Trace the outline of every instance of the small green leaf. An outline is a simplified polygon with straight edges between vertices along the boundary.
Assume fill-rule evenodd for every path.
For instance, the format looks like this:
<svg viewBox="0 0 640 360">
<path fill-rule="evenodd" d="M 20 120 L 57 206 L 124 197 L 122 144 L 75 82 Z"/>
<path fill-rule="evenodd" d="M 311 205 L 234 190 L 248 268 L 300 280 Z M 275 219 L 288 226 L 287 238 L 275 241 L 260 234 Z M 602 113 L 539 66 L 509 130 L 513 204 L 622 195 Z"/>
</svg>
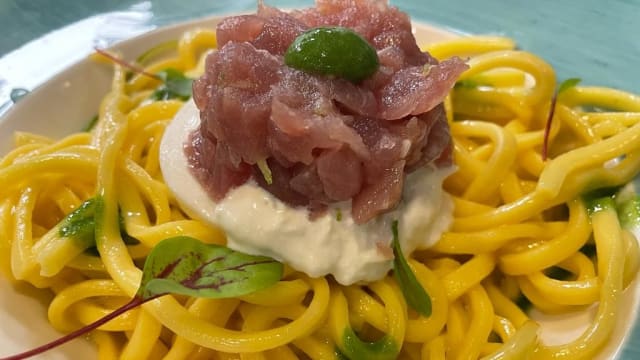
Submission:
<svg viewBox="0 0 640 360">
<path fill-rule="evenodd" d="M 610 209 L 616 209 L 614 197 L 620 188 L 618 187 L 608 187 L 604 188 L 599 188 L 588 192 L 583 194 L 582 197 L 584 203 L 587 208 L 588 213 L 591 215 L 596 212 L 605 210 Z"/>
<path fill-rule="evenodd" d="M 375 73 L 379 67 L 379 61 L 376 50 L 361 36 L 352 30 L 344 27 L 319 27 L 304 32 L 296 38 L 286 51 L 284 59 L 286 65 L 309 73 L 339 77 L 355 82 L 362 81 Z"/>
<path fill-rule="evenodd" d="M 394 270 L 394 274 L 406 300 L 407 304 L 423 316 L 428 317 L 431 315 L 431 300 L 429 296 L 417 279 L 404 256 L 400 245 L 398 231 L 398 220 L 392 222 L 392 228 L 393 238 L 392 245 L 394 256 L 393 266 Z"/>
<path fill-rule="evenodd" d="M 95 199 L 91 198 L 82 203 L 79 207 L 65 217 L 60 224 L 58 233 L 60 237 L 72 238 L 80 244 L 88 248 L 95 245 Z"/>
<path fill-rule="evenodd" d="M 11 90 L 10 94 L 10 98 L 13 103 L 16 103 L 28 94 L 29 94 L 29 90 L 22 88 L 15 88 Z"/>
<path fill-rule="evenodd" d="M 559 85 L 557 93 L 558 95 L 569 89 L 574 87 L 581 82 L 581 78 L 569 78 L 565 80 Z"/>
<path fill-rule="evenodd" d="M 219 245 L 205 244 L 194 238 L 182 236 L 165 239 L 156 245 L 146 259 L 141 283 L 136 296 L 145 299 L 153 298 L 171 293 L 198 297 L 217 298 L 236 297 L 257 291 L 268 287 L 276 283 L 281 279 L 283 271 L 283 265 L 271 258 L 244 254 Z"/>
<path fill-rule="evenodd" d="M 88 132 L 92 130 L 98 122 L 99 117 L 97 114 L 93 116 L 83 130 L 84 132 Z"/>
<path fill-rule="evenodd" d="M 273 183 L 272 173 L 270 169 L 266 160 L 267 159 L 264 159 L 257 161 L 257 165 L 262 174 L 265 181 L 269 186 Z"/>
<path fill-rule="evenodd" d="M 160 100 L 179 99 L 185 101 L 189 99 L 192 95 L 192 87 L 193 79 L 187 77 L 181 72 L 173 68 L 169 68 L 157 73 L 158 77 L 162 80 L 163 84 L 152 94 L 151 98 L 154 100 Z"/>
<path fill-rule="evenodd" d="M 619 217 L 620 221 L 622 227 L 626 229 L 634 229 L 640 227 L 640 197 L 637 196 L 628 200 L 619 205 L 618 210 Z"/>
<path fill-rule="evenodd" d="M 342 356 L 352 360 L 387 360 L 396 359 L 399 351 L 399 347 L 389 335 L 384 336 L 378 340 L 373 342 L 365 342 L 361 340 L 353 330 L 353 329 L 349 327 L 344 330 L 342 340 L 344 347 L 344 353 L 339 351 Z"/>
<path fill-rule="evenodd" d="M 457 89 L 461 88 L 468 89 L 473 89 L 483 85 L 483 84 L 477 82 L 476 80 L 472 79 L 464 79 L 466 80 L 461 80 L 455 83 L 454 88 Z"/>
<path fill-rule="evenodd" d="M 67 215 L 59 224 L 58 235 L 61 237 L 69 238 L 77 242 L 77 244 L 86 249 L 87 253 L 96 256 L 100 256 L 95 246 L 95 222 L 96 198 L 90 198 L 84 202 L 76 209 Z M 120 232 L 121 236 L 126 245 L 136 245 L 140 243 L 139 241 L 128 234 L 126 230 L 124 219 L 119 212 Z"/>
</svg>

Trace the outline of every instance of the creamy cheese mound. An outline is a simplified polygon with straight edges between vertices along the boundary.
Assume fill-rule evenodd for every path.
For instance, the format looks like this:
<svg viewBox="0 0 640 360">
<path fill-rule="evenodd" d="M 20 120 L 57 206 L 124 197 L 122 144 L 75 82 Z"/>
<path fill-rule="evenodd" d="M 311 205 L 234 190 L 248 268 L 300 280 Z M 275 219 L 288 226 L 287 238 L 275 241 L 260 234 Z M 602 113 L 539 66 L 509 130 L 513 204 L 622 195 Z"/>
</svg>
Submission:
<svg viewBox="0 0 640 360">
<path fill-rule="evenodd" d="M 307 209 L 290 207 L 252 181 L 231 190 L 221 202 L 214 202 L 192 174 L 183 148 L 191 133 L 198 128 L 200 123 L 199 112 L 192 100 L 184 105 L 167 128 L 160 147 L 160 164 L 165 182 L 185 211 L 192 217 L 224 229 L 227 235 L 229 248 L 249 254 L 270 256 L 314 278 L 330 274 L 341 284 L 347 285 L 363 281 L 367 282 L 380 279 L 391 269 L 393 256 L 390 246 L 392 238 L 391 223 L 398 219 L 401 246 L 406 256 L 415 250 L 432 246 L 448 228 L 452 221 L 453 203 L 450 196 L 442 190 L 442 181 L 453 172 L 454 168 L 436 169 L 426 168 L 415 171 L 406 177 L 403 192 L 403 199 L 396 209 L 361 225 L 355 224 L 351 216 L 350 201 L 330 206 L 327 214 L 310 221 Z"/>
</svg>

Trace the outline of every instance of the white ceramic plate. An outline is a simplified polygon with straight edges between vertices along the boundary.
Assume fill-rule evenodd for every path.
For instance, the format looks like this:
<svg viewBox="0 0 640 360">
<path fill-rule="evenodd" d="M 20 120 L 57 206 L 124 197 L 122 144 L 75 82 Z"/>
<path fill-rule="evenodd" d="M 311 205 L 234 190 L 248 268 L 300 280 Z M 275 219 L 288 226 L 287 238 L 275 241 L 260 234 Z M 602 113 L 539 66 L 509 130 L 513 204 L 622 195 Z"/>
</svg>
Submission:
<svg viewBox="0 0 640 360">
<path fill-rule="evenodd" d="M 12 107 L 0 120 L 0 156 L 12 148 L 12 135 L 15 130 L 28 131 L 58 138 L 83 128 L 96 113 L 101 99 L 110 88 L 111 72 L 108 67 L 84 59 L 53 77 Z M 0 275 L 0 357 L 24 351 L 60 336 L 46 321 L 46 306 L 28 294 L 34 292 L 24 285 L 15 287 Z M 211 17 L 162 28 L 122 42 L 114 46 L 126 59 L 134 58 L 155 44 L 177 38 L 186 30 L 198 27 L 214 27 L 221 17 Z M 588 311 L 558 316 L 545 316 L 538 313 L 531 314 L 543 324 L 541 335 L 545 342 L 551 344 L 567 342 L 579 336 L 594 314 L 593 308 Z M 620 309 L 627 309 L 619 320 L 611 340 L 597 359 L 612 359 L 618 357 L 624 343 L 634 325 L 640 300 L 640 287 L 636 280 L 625 293 Z M 87 359 L 95 357 L 95 350 L 87 341 L 77 340 L 35 358 L 46 359 Z M 428 25 L 415 24 L 415 34 L 420 44 L 451 38 L 458 35 Z"/>
</svg>

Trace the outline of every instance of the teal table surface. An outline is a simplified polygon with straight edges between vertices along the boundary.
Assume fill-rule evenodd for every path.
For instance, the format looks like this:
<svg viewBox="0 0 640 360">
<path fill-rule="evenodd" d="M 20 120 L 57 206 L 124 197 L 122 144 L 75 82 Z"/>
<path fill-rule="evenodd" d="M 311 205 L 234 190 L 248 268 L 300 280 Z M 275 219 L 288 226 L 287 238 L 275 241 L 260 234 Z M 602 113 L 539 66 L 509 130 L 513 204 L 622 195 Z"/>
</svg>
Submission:
<svg viewBox="0 0 640 360">
<path fill-rule="evenodd" d="M 556 69 L 558 79 L 581 77 L 584 84 L 609 86 L 640 93 L 640 0 L 540 0 L 536 1 L 522 0 L 390 0 L 393 4 L 410 14 L 414 19 L 465 33 L 498 34 L 514 37 L 521 48 L 534 52 L 550 62 Z M 156 0 L 148 1 L 126 0 L 0 0 L 0 106 L 8 100 L 9 90 L 14 87 L 33 88 L 62 68 L 61 56 L 77 59 L 92 48 L 75 48 L 74 42 L 93 40 L 93 45 L 105 45 L 157 27 L 208 15 L 247 12 L 255 9 L 257 0 Z M 622 356 L 623 359 L 640 359 L 640 326 L 637 326 Z M 266 4 L 287 8 L 309 6 L 313 1 L 266 0 Z"/>
<path fill-rule="evenodd" d="M 520 0 L 507 1 L 503 0 L 480 1 L 472 0 L 392 0 L 391 2 L 409 13 L 416 19 L 464 32 L 502 34 L 515 38 L 521 47 L 538 54 L 547 60 L 556 68 L 559 78 L 581 77 L 585 84 L 600 84 L 640 92 L 640 0 L 620 0 L 612 1 L 590 0 L 540 0 L 536 1 Z M 108 12 L 134 10 L 145 13 L 149 17 L 141 17 L 140 21 L 150 28 L 212 14 L 230 13 L 255 10 L 256 0 L 155 0 L 142 2 L 135 0 L 0 0 L 0 55 L 5 54 L 50 31 L 91 16 Z M 311 4 L 313 1 L 267 0 L 268 4 L 284 7 L 298 7 Z M 48 56 L 44 48 L 42 56 Z"/>
</svg>

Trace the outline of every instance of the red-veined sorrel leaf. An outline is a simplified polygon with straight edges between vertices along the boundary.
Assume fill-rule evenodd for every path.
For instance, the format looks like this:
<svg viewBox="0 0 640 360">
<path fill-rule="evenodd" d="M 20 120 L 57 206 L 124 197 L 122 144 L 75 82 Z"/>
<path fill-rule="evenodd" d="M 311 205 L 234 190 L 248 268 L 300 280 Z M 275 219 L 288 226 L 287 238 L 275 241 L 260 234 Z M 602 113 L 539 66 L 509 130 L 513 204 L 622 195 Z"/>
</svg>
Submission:
<svg viewBox="0 0 640 360">
<path fill-rule="evenodd" d="M 147 258 L 144 268 L 143 276 L 137 296 L 146 299 L 170 293 L 201 297 L 213 298 L 234 297 L 257 291 L 272 285 L 281 279 L 283 268 L 282 264 L 268 257 L 247 255 L 219 245 L 205 244 L 193 238 L 182 236 L 165 239 L 155 246 Z"/>
<path fill-rule="evenodd" d="M 40 354 L 88 333 L 120 315 L 151 300 L 170 293 L 198 297 L 219 298 L 234 297 L 254 292 L 271 286 L 281 279 L 283 271 L 283 265 L 272 258 L 243 254 L 219 245 L 205 244 L 191 237 L 180 236 L 163 240 L 156 245 L 146 259 L 141 283 L 135 297 L 126 304 L 94 322 L 51 342 L 25 352 L 0 359 L 1 360 L 16 360 L 25 359 Z M 101 211 L 99 200 L 96 212 Z"/>
</svg>

